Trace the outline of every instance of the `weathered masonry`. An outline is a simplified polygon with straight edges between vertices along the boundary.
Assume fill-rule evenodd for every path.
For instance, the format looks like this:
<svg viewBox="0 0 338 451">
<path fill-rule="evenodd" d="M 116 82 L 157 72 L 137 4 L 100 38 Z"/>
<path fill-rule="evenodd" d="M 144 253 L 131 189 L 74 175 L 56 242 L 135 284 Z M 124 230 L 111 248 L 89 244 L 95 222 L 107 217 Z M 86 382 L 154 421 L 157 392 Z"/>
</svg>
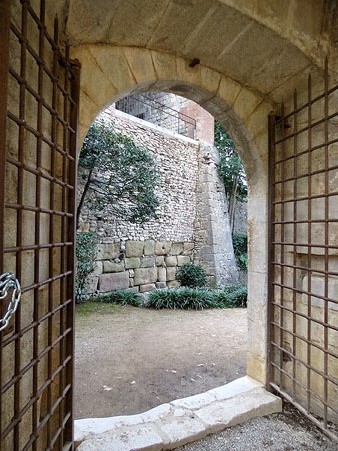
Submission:
<svg viewBox="0 0 338 451">
<path fill-rule="evenodd" d="M 211 144 L 193 140 L 169 131 L 111 108 L 103 114 L 116 131 L 133 138 L 136 144 L 149 150 L 155 159 L 159 180 L 157 191 L 160 204 L 157 213 L 158 218 L 143 224 L 135 224 L 115 218 L 108 214 L 103 217 L 87 207 L 83 209 L 80 218 L 80 230 L 95 232 L 99 238 L 98 257 L 95 272 L 91 277 L 88 289 L 90 293 L 130 288 L 143 292 L 158 288 L 177 287 L 176 270 L 185 263 L 198 262 L 205 268 L 211 285 L 223 285 L 237 282 L 237 271 L 228 219 L 226 200 L 223 184 L 218 176 L 216 165 L 219 153 Z M 213 120 L 211 116 L 208 124 L 213 136 Z M 79 174 L 79 192 L 83 186 L 80 169 Z"/>
<path fill-rule="evenodd" d="M 248 221 L 249 241 L 249 316 L 247 374 L 289 399 L 330 435 L 337 438 L 338 385 L 337 268 L 337 116 L 338 46 L 337 3 L 327 0 L 250 1 L 227 0 L 157 0 L 123 1 L 111 0 L 89 1 L 1 0 L 0 5 L 0 206 L 0 271 L 2 278 L 0 342 L 0 409 L 1 413 L 0 442 L 3 450 L 44 449 L 73 449 L 72 395 L 73 373 L 73 305 L 74 205 L 77 134 L 81 140 L 94 118 L 109 105 L 133 92 L 168 91 L 193 99 L 218 119 L 232 135 L 245 166 L 249 189 Z M 5 293 L 15 285 L 14 276 L 21 283 L 21 302 L 15 289 L 13 301 Z M 324 70 L 326 56 L 330 63 L 329 70 Z M 266 122 L 271 110 L 270 131 Z"/>
</svg>

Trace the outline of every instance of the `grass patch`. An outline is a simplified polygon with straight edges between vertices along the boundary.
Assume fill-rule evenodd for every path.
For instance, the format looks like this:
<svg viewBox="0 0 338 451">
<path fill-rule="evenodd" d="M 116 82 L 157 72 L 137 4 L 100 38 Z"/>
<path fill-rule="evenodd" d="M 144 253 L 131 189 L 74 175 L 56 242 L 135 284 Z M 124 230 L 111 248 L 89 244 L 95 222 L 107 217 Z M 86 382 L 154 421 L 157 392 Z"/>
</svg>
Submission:
<svg viewBox="0 0 338 451">
<path fill-rule="evenodd" d="M 83 317 L 88 316 L 94 313 L 103 314 L 110 314 L 114 313 L 117 309 L 117 306 L 113 304 L 109 304 L 101 303 L 91 300 L 89 301 L 84 301 L 80 303 L 76 304 L 76 315 Z"/>
</svg>

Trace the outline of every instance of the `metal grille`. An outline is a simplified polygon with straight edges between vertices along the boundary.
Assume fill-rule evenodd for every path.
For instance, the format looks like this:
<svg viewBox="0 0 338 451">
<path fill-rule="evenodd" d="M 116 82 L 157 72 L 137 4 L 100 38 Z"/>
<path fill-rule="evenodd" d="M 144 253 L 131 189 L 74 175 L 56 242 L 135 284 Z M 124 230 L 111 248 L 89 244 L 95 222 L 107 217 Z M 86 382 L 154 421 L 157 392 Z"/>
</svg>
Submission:
<svg viewBox="0 0 338 451">
<path fill-rule="evenodd" d="M 270 230 L 271 236 L 269 305 L 270 309 L 270 386 L 297 407 L 334 439 L 338 439 L 338 86 L 330 87 L 328 67 L 326 62 L 323 80 L 314 82 L 309 75 L 307 90 L 301 93 L 294 92 L 293 106 L 283 106 L 280 118 L 272 115 L 269 122 L 270 150 L 270 198 L 271 213 Z"/>
<path fill-rule="evenodd" d="M 46 28 L 49 17 L 46 13 L 44 0 L 34 10 L 29 0 L 2 0 L 1 4 L 0 25 L 1 48 L 0 53 L 1 74 L 0 81 L 0 153 L 1 157 L 0 196 L 0 253 L 0 272 L 8 271 L 15 274 L 22 286 L 22 297 L 18 308 L 7 329 L 0 333 L 0 375 L 1 379 L 0 408 L 1 413 L 0 448 L 4 450 L 23 450 L 72 449 L 72 395 L 73 363 L 74 224 L 78 87 L 79 83 L 79 66 L 70 61 L 68 48 L 63 56 L 58 45 L 58 25 L 55 19 L 52 36 Z"/>
<path fill-rule="evenodd" d="M 196 120 L 185 114 L 170 107 L 170 106 L 156 100 L 153 95 L 136 94 L 124 98 L 117 102 L 116 103 L 116 109 L 154 124 L 171 131 L 193 139 L 195 138 L 196 126 Z M 172 94 L 167 96 L 167 98 L 171 97 L 175 98 L 177 97 Z"/>
</svg>

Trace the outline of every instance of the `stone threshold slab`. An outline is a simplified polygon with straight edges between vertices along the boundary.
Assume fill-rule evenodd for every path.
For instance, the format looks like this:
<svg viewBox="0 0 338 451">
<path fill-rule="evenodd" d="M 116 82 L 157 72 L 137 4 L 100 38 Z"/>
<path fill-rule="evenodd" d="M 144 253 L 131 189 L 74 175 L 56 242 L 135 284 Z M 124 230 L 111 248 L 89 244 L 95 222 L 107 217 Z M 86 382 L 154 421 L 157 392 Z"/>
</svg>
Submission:
<svg viewBox="0 0 338 451">
<path fill-rule="evenodd" d="M 75 421 L 75 442 L 79 451 L 130 451 L 153 450 L 169 450 L 203 438 L 210 434 L 215 433 L 253 418 L 279 412 L 283 409 L 281 399 L 265 390 L 264 386 L 249 376 L 245 376 L 225 385 L 200 394 L 163 404 L 146 412 L 134 415 L 105 418 L 89 418 Z"/>
</svg>

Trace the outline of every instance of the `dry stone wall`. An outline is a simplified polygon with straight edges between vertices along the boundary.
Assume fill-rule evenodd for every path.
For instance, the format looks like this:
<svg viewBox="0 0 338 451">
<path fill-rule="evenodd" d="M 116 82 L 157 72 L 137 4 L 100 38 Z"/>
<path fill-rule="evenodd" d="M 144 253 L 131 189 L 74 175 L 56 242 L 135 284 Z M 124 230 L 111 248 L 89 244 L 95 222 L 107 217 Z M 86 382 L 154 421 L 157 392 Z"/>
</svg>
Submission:
<svg viewBox="0 0 338 451">
<path fill-rule="evenodd" d="M 98 254 L 95 272 L 90 278 L 89 292 L 105 292 L 115 290 L 119 290 L 130 289 L 134 291 L 147 292 L 159 288 L 172 288 L 180 285 L 176 280 L 176 272 L 179 267 L 186 263 L 191 262 L 193 258 L 194 242 L 180 242 L 148 240 L 142 241 L 129 240 L 125 241 L 121 240 L 111 243 L 103 243 L 98 245 Z"/>
</svg>

